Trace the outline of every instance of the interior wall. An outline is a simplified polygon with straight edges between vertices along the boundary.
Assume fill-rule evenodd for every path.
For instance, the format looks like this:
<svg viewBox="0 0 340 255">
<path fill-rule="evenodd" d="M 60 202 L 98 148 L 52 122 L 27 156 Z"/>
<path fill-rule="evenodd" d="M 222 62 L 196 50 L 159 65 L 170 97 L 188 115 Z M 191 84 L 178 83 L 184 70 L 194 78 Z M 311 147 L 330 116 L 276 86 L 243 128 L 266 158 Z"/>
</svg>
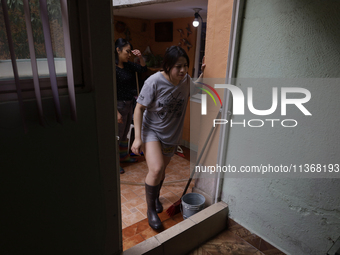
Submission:
<svg viewBox="0 0 340 255">
<path fill-rule="evenodd" d="M 323 1 L 313 0 L 296 1 L 266 0 L 247 0 L 246 4 L 241 42 L 237 78 L 330 78 L 340 77 L 340 20 L 339 16 L 340 6 L 339 1 L 328 1 L 326 6 Z M 229 205 L 230 217 L 251 231 L 267 240 L 288 254 L 325 254 L 339 236 L 340 222 L 340 179 L 321 179 L 306 175 L 299 180 L 293 177 L 281 179 L 247 178 L 224 178 L 223 199 Z M 340 119 L 338 114 L 339 102 L 337 98 L 340 93 L 339 86 L 331 86 L 320 82 L 319 86 L 306 85 L 313 95 L 307 108 L 312 112 L 309 121 L 301 120 L 300 126 L 293 130 L 281 128 L 265 128 L 255 129 L 231 128 L 226 158 L 227 164 L 236 165 L 285 164 L 298 162 L 303 164 L 320 163 L 328 164 L 337 162 L 340 155 L 340 148 L 338 140 Z M 268 102 L 268 95 L 258 94 L 258 102 Z M 264 90 L 259 84 L 256 89 Z M 242 83 L 243 87 L 252 84 Z"/>
<path fill-rule="evenodd" d="M 150 35 L 151 31 L 151 24 L 150 20 L 133 18 L 129 18 L 120 16 L 114 16 L 114 23 L 115 27 L 114 34 L 114 40 L 118 40 L 116 39 L 121 38 L 127 39 L 127 33 L 124 31 L 118 31 L 117 26 L 117 22 L 122 22 L 126 24 L 126 28 L 128 29 L 130 33 L 129 35 L 130 39 L 129 41 L 132 45 L 134 49 L 138 49 L 143 53 L 147 47 L 148 46 L 150 45 L 151 41 Z"/>
<path fill-rule="evenodd" d="M 208 3 L 207 28 L 206 41 L 205 55 L 206 69 L 204 73 L 204 78 L 220 78 L 225 81 L 228 55 L 230 31 L 232 16 L 233 1 L 225 1 L 222 5 L 220 0 L 209 0 Z M 200 127 L 199 144 L 199 151 L 201 151 L 211 129 L 213 125 L 213 119 L 215 119 L 220 106 L 215 106 L 213 100 L 207 99 L 207 115 L 199 116 L 200 124 L 196 127 Z M 220 132 L 219 126 L 217 125 L 204 153 L 201 162 L 204 166 L 214 166 L 217 162 L 218 149 Z M 195 188 L 197 192 L 204 192 L 207 199 L 212 203 L 215 192 L 215 178 L 207 177 L 202 173 L 195 184 Z M 192 112 L 201 115 L 201 104 L 196 103 L 192 103 Z M 221 99 L 223 99 L 223 89 L 216 89 Z M 215 84 L 208 84 L 214 87 Z"/>
<path fill-rule="evenodd" d="M 189 17 L 187 18 L 168 19 L 156 20 L 151 20 L 151 34 L 149 35 L 151 39 L 151 46 L 150 44 L 151 49 L 154 54 L 164 56 L 165 50 L 169 47 L 173 45 L 177 45 L 182 44 L 180 46 L 184 49 L 188 55 L 190 62 L 188 73 L 192 77 L 195 58 L 196 42 L 196 28 L 193 27 L 192 24 L 194 17 Z M 173 42 L 155 42 L 155 23 L 159 22 L 173 22 Z M 185 39 L 193 46 L 189 49 L 181 39 Z M 177 30 L 182 29 L 184 33 L 183 37 Z M 190 28 L 191 34 L 188 35 L 187 28 L 188 27 Z"/>
<path fill-rule="evenodd" d="M 185 18 L 170 19 L 158 20 L 150 20 L 142 19 L 130 18 L 119 16 L 114 16 L 114 24 L 117 24 L 118 21 L 124 22 L 126 26 L 130 32 L 130 41 L 134 48 L 138 48 L 142 53 L 149 45 L 151 50 L 154 55 L 159 55 L 164 56 L 165 50 L 169 47 L 173 45 L 179 45 L 180 42 L 182 47 L 186 50 L 190 61 L 190 64 L 188 72 L 192 77 L 195 58 L 196 34 L 196 29 L 192 25 L 193 17 Z M 173 42 L 155 42 L 155 22 L 173 22 Z M 115 40 L 119 38 L 126 38 L 126 32 L 119 32 L 115 28 Z M 189 50 L 188 47 L 180 40 L 185 37 L 192 46 Z M 188 36 L 186 28 L 189 24 L 191 32 Z M 184 33 L 183 37 L 176 29 L 182 29 Z"/>
</svg>

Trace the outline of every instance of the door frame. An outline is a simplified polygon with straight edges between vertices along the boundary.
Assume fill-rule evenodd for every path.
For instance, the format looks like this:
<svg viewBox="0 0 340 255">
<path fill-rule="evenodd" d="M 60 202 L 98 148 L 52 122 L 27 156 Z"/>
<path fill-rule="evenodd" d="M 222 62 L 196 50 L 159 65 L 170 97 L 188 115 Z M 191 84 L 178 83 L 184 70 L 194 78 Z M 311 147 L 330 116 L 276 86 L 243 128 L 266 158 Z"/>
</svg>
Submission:
<svg viewBox="0 0 340 255">
<path fill-rule="evenodd" d="M 225 84 L 231 84 L 235 83 L 236 72 L 241 38 L 241 34 L 242 22 L 244 13 L 244 9 L 246 0 L 234 0 L 232 14 L 231 27 L 230 34 L 228 55 L 226 73 Z M 221 119 L 225 119 L 229 121 L 227 125 L 221 125 L 220 129 L 218 151 L 217 160 L 217 164 L 220 166 L 226 165 L 227 157 L 226 158 L 227 153 L 229 137 L 230 129 L 230 120 L 232 116 L 232 99 L 231 94 L 229 90 L 225 89 L 224 91 L 223 104 L 228 107 L 223 107 L 221 114 Z M 214 203 L 221 201 L 223 182 L 224 175 L 223 172 L 218 172 L 218 177 L 216 178 L 215 187 Z"/>
</svg>

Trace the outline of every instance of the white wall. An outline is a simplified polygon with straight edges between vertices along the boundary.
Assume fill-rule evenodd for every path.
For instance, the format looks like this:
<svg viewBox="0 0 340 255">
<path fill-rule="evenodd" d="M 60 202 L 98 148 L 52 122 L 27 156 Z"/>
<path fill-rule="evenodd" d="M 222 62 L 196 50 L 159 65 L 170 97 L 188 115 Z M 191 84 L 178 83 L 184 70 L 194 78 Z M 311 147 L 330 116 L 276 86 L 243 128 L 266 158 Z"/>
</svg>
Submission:
<svg viewBox="0 0 340 255">
<path fill-rule="evenodd" d="M 299 78 L 312 93 L 312 99 L 306 106 L 314 115 L 302 118 L 297 112 L 292 115 L 299 120 L 299 125 L 296 129 L 273 128 L 252 129 L 248 128 L 231 128 L 226 158 L 227 164 L 242 165 L 304 163 L 339 163 L 340 149 L 339 142 L 340 118 L 338 113 L 340 92 L 339 81 L 319 80 L 310 85 L 302 78 L 333 78 L 340 77 L 340 30 L 339 1 L 317 1 L 305 0 L 301 1 L 285 0 L 248 0 L 246 5 L 237 76 L 239 78 Z M 229 204 L 231 218 L 268 241 L 288 254 L 325 254 L 340 235 L 340 179 L 295 178 L 292 174 L 291 178 L 274 179 L 256 178 L 229 178 L 225 175 L 222 200 Z M 260 84 L 256 84 L 253 91 L 264 92 L 257 94 L 255 103 L 261 104 L 270 101 Z M 241 87 L 252 86 L 251 79 L 243 79 Z M 249 119 L 250 114 L 241 118 Z M 279 87 L 284 85 L 274 85 Z"/>
</svg>

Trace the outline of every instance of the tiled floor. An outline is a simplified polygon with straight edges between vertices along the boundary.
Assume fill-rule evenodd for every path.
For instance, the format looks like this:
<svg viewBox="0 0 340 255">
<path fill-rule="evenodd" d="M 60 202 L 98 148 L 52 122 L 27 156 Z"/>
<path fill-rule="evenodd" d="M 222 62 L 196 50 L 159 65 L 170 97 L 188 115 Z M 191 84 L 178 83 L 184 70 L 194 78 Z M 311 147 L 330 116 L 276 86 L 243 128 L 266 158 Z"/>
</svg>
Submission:
<svg viewBox="0 0 340 255">
<path fill-rule="evenodd" d="M 181 214 L 182 213 L 179 213 L 172 217 L 169 217 L 165 211 L 158 215 L 163 223 L 163 227 L 160 231 L 156 231 L 151 228 L 148 224 L 148 219 L 146 218 L 143 220 L 123 229 L 122 231 L 123 241 L 123 249 L 124 251 L 140 243 L 149 238 L 150 238 L 167 229 L 184 220 Z"/>
<path fill-rule="evenodd" d="M 145 198 L 144 181 L 147 171 L 147 166 L 144 157 L 138 157 L 139 163 L 122 165 L 126 172 L 120 175 L 121 183 L 121 196 L 123 249 L 124 251 L 149 238 L 150 238 L 182 221 L 184 217 L 179 213 L 170 218 L 165 210 L 174 203 L 179 200 L 193 167 L 190 163 L 190 151 L 182 147 L 184 154 L 184 158 L 177 155 L 174 155 L 166 171 L 165 185 L 162 187 L 160 199 L 164 206 L 164 210 L 159 216 L 163 224 L 163 228 L 159 231 L 155 231 L 148 225 L 148 221 L 146 215 L 146 205 Z M 286 255 L 259 237 L 254 234 L 229 218 L 229 225 L 227 229 L 190 253 L 190 255 L 216 255 L 221 254 L 244 255 L 254 254 L 255 255 Z M 194 184 L 194 179 L 188 190 L 190 193 Z M 181 182 L 171 183 L 168 182 L 186 180 Z"/>
<path fill-rule="evenodd" d="M 285 254 L 256 235 L 251 233 L 246 229 L 237 223 L 230 219 L 229 220 L 229 225 L 227 229 L 210 240 L 190 253 L 189 255 L 217 255 L 221 254 L 244 255 L 248 255 L 252 254 L 257 255 L 285 255 Z"/>
<path fill-rule="evenodd" d="M 147 207 L 145 199 L 145 193 L 144 182 L 147 171 L 147 166 L 144 157 L 138 157 L 138 163 L 128 164 L 121 164 L 125 171 L 125 173 L 120 175 L 121 187 L 121 202 L 122 218 L 123 240 L 123 246 L 125 250 L 159 233 L 151 229 L 148 224 L 146 213 Z M 182 147 L 185 157 L 181 157 L 175 154 L 172 158 L 166 170 L 166 177 L 160 193 L 160 201 L 162 202 L 164 209 L 163 213 L 159 214 L 164 226 L 163 230 L 168 228 L 183 220 L 182 214 L 178 214 L 170 218 L 165 211 L 174 203 L 180 199 L 190 175 L 193 165 L 190 165 L 190 151 L 187 149 Z M 188 189 L 187 193 L 191 192 L 194 185 L 194 179 Z"/>
<path fill-rule="evenodd" d="M 237 223 L 230 219 L 229 220 L 229 225 L 227 229 L 191 252 L 188 255 L 222 255 L 226 254 L 235 255 L 285 255 L 285 254 L 264 240 L 249 231 Z M 152 230 L 148 225 L 147 219 L 145 219 L 122 230 L 123 238 L 123 249 L 126 250 L 143 241 L 159 233 L 159 232 Z M 170 218 L 164 211 L 160 216 L 164 226 L 163 230 L 171 227 L 179 222 L 183 221 L 183 217 L 180 213 Z"/>
</svg>

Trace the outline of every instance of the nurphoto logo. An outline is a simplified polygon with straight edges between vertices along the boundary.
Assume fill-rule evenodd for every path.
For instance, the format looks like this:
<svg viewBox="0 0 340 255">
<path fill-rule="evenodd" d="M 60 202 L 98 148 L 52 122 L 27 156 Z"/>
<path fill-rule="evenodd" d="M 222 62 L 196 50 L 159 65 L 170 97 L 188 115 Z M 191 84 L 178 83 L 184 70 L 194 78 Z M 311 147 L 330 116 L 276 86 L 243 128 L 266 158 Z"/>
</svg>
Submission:
<svg viewBox="0 0 340 255">
<path fill-rule="evenodd" d="M 311 99 L 311 95 L 310 91 L 304 88 L 294 87 L 281 87 L 280 90 L 281 94 L 280 98 L 281 116 L 287 116 L 287 105 L 294 105 L 306 116 L 310 116 L 312 115 L 303 104 L 307 103 Z M 255 108 L 253 102 L 253 87 L 247 87 L 247 102 L 248 110 L 255 115 L 260 116 L 266 116 L 272 114 L 277 110 L 279 102 L 278 90 L 277 86 L 272 88 L 272 104 L 269 109 L 261 110 Z M 229 84 L 215 84 L 215 88 L 228 89 L 232 95 L 233 101 L 233 115 L 245 115 L 245 96 L 242 90 L 237 86 Z M 266 122 L 270 123 L 273 128 L 277 122 L 280 122 L 282 127 L 295 127 L 299 123 L 294 119 L 251 119 L 247 121 L 245 119 L 241 122 L 234 122 L 230 120 L 230 126 L 241 125 L 244 127 L 248 126 L 251 127 L 262 127 Z M 201 115 L 207 115 L 207 95 L 202 93 L 201 102 Z M 213 126 L 220 125 L 224 125 L 229 123 L 228 119 L 213 119 Z M 204 83 L 200 83 L 205 86 L 206 86 L 217 95 L 222 108 L 222 102 L 218 94 L 214 88 Z M 287 94 L 303 95 L 303 98 L 288 98 Z M 199 88 L 208 93 L 216 105 L 216 101 L 212 94 L 207 89 Z"/>
</svg>

